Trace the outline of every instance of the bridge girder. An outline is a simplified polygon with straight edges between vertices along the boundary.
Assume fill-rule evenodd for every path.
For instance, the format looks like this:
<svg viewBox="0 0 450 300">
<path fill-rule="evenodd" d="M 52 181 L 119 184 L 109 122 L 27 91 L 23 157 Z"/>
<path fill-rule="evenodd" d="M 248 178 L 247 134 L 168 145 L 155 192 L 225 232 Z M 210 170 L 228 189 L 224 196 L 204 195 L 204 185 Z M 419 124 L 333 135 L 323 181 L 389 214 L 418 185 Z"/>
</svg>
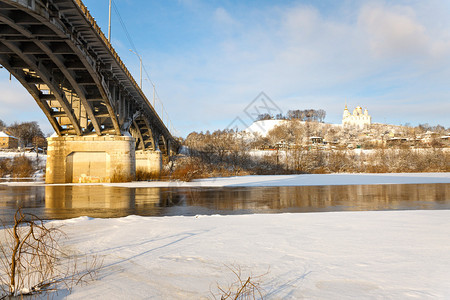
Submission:
<svg viewBox="0 0 450 300">
<path fill-rule="evenodd" d="M 137 148 L 147 150 L 167 150 L 168 141 L 174 139 L 104 35 L 86 8 L 80 0 L 0 0 L 0 62 L 27 90 L 47 117 L 58 135 L 128 135 L 129 131 L 136 139 Z"/>
</svg>

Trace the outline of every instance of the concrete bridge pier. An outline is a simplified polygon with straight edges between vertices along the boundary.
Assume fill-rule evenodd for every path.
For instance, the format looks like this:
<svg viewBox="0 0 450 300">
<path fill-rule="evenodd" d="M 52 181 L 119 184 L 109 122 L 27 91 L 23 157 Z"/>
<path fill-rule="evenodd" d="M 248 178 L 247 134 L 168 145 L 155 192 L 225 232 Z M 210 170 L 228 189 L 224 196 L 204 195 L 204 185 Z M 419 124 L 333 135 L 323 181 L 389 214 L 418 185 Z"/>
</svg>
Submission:
<svg viewBox="0 0 450 300">
<path fill-rule="evenodd" d="M 161 151 L 157 150 L 156 151 L 152 150 L 136 150 L 135 154 L 136 160 L 136 172 L 141 173 L 144 177 L 149 178 L 158 178 L 161 174 L 163 158 Z"/>
<path fill-rule="evenodd" d="M 70 136 L 52 137 L 48 138 L 48 147 L 46 171 L 46 183 L 73 183 L 120 182 L 135 180 L 136 165 L 135 152 L 135 139 L 127 136 Z"/>
</svg>

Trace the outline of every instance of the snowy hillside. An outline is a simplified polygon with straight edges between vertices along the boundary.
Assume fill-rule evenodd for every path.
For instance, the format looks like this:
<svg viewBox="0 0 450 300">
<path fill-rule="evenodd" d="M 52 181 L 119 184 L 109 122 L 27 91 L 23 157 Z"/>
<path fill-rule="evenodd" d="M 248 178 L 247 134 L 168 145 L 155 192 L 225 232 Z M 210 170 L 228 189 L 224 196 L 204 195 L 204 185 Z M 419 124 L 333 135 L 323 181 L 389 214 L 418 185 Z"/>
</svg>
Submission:
<svg viewBox="0 0 450 300">
<path fill-rule="evenodd" d="M 289 121 L 284 120 L 261 120 L 255 122 L 246 129 L 243 131 L 250 134 L 258 134 L 264 137 L 268 134 L 268 132 L 277 126 L 278 126 Z"/>
<path fill-rule="evenodd" d="M 38 154 L 31 152 L 18 152 L 4 151 L 0 151 L 0 159 L 8 158 L 11 159 L 17 156 L 24 156 L 32 160 L 32 161 L 39 160 L 39 163 L 41 167 L 45 167 L 47 156 L 46 154 Z"/>
</svg>

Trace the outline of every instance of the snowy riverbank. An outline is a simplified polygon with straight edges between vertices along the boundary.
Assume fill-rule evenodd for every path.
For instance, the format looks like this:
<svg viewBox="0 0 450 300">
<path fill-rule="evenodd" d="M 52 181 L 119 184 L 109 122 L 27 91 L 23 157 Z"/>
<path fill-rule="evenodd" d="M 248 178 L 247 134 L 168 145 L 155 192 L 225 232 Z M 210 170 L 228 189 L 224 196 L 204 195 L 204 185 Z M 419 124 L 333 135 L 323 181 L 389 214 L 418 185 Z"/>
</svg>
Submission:
<svg viewBox="0 0 450 300">
<path fill-rule="evenodd" d="M 140 181 L 124 183 L 96 183 L 93 185 L 100 185 L 137 188 L 156 187 L 233 187 L 276 186 L 309 186 L 332 185 L 361 185 L 384 184 L 420 184 L 443 183 L 450 183 L 450 172 L 444 172 L 442 173 L 364 173 L 352 174 L 348 173 L 328 174 L 279 175 L 257 175 L 215 178 L 211 178 L 195 180 L 191 182 L 173 181 Z M 42 182 L 20 182 L 0 182 L 0 185 L 46 185 Z M 80 184 L 74 183 L 72 184 L 54 184 L 51 186 L 64 185 L 88 185 L 85 183 Z"/>
<path fill-rule="evenodd" d="M 385 173 L 373 174 L 369 173 L 349 174 L 344 173 L 334 174 L 313 174 L 291 175 L 257 175 L 201 179 L 188 182 L 171 181 L 173 182 L 161 181 L 142 182 L 104 184 L 114 186 L 143 187 L 226 187 L 239 186 L 243 187 L 262 186 L 307 186 L 330 185 L 351 185 L 374 184 L 416 184 L 439 183 L 450 183 L 450 172 L 444 173 Z"/>
<path fill-rule="evenodd" d="M 167 217 L 143 217 L 133 216 L 115 219 L 97 219 L 79 218 L 62 222 L 71 247 L 87 254 L 96 254 L 104 257 L 104 266 L 99 275 L 99 280 L 82 287 L 76 287 L 67 299 L 199 299 L 205 299 L 211 296 L 210 291 L 216 291 L 216 284 L 225 285 L 232 282 L 233 276 L 227 266 L 241 266 L 244 276 L 265 274 L 269 269 L 268 274 L 261 278 L 262 286 L 268 299 L 449 299 L 450 293 L 450 210 L 434 211 L 344 212 L 231 216 Z"/>
<path fill-rule="evenodd" d="M 217 292 L 217 283 L 224 287 L 235 279 L 229 267 L 238 266 L 243 270 L 243 276 L 267 274 L 260 279 L 267 299 L 450 299 L 450 210 L 408 211 L 335 212 L 316 213 L 174 217 L 145 217 L 133 216 L 111 219 L 95 219 L 84 217 L 50 223 L 62 224 L 68 238 L 65 244 L 72 251 L 88 255 L 98 255 L 105 260 L 98 279 L 85 286 L 77 286 L 70 295 L 62 291 L 54 299 L 197 299 L 212 299 L 211 292 Z M 172 182 L 138 182 L 108 185 L 129 187 L 176 186 L 218 187 L 225 186 L 279 186 L 302 185 L 450 183 L 450 173 L 419 173 L 415 174 L 344 174 L 265 176 L 253 176 L 207 179 L 188 183 Z M 2 183 L 13 185 L 41 185 L 44 183 Z"/>
</svg>

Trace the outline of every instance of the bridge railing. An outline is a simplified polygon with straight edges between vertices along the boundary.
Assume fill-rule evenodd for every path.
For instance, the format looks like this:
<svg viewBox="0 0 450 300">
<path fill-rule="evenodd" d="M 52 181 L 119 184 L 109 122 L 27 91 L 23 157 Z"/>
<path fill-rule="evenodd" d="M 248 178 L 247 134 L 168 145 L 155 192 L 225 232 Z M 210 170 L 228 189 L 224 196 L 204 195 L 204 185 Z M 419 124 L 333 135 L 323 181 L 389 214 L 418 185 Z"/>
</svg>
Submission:
<svg viewBox="0 0 450 300">
<path fill-rule="evenodd" d="M 110 42 L 106 37 L 92 16 L 87 8 L 81 0 L 73 0 L 79 7 L 91 25 L 111 52 L 114 57 L 120 66 L 129 78 L 137 90 L 140 91 L 148 105 L 153 109 L 156 115 L 158 115 L 155 108 L 152 106 L 139 86 L 125 65 L 122 61 Z"/>
</svg>

